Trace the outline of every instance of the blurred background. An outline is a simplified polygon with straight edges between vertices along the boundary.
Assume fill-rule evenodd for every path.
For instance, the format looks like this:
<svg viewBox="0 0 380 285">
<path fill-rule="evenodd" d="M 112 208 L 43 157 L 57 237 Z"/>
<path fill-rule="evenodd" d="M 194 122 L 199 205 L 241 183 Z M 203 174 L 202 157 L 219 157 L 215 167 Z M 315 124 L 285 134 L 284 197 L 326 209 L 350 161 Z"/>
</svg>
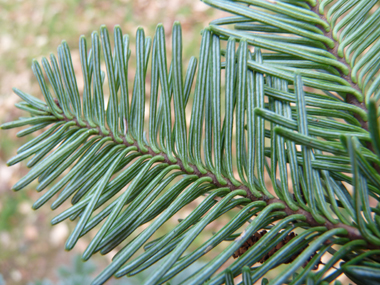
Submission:
<svg viewBox="0 0 380 285">
<path fill-rule="evenodd" d="M 114 1 L 80 0 L 52 1 L 46 0 L 1 0 L 0 8 L 0 124 L 17 119 L 25 114 L 13 106 L 19 99 L 12 91 L 13 86 L 40 98 L 41 93 L 31 69 L 32 58 L 40 59 L 54 52 L 62 40 L 66 40 L 70 46 L 75 68 L 78 73 L 78 80 L 82 80 L 79 62 L 78 43 L 80 35 L 84 34 L 91 43 L 90 34 L 104 23 L 109 28 L 111 35 L 114 25 L 119 24 L 124 32 L 129 34 L 133 44 L 137 26 L 143 26 L 147 36 L 153 36 L 157 23 L 163 23 L 167 34 L 167 43 L 171 46 L 171 27 L 174 21 L 181 21 L 184 41 L 183 55 L 186 63 L 191 56 L 197 56 L 200 39 L 200 31 L 213 19 L 221 16 L 221 12 L 215 10 L 196 0 L 118 0 Z M 8 168 L 4 163 L 15 155 L 18 148 L 33 136 L 16 139 L 16 134 L 20 129 L 0 131 L 0 275 L 0 282 L 8 285 L 25 284 L 89 284 L 90 280 L 110 262 L 110 256 L 95 256 L 91 261 L 84 264 L 79 259 L 78 254 L 83 252 L 89 241 L 82 238 L 72 252 L 65 252 L 64 244 L 73 226 L 69 223 L 62 223 L 54 227 L 50 226 L 50 221 L 55 215 L 47 205 L 35 212 L 31 208 L 32 204 L 41 195 L 35 191 L 35 184 L 17 193 L 9 190 L 27 171 L 25 162 Z M 109 284 L 127 284 L 125 279 L 122 281 L 114 281 Z M 137 279 L 133 279 L 130 284 L 141 284 Z M 134 74 L 132 65 L 130 75 Z M 130 47 L 134 51 L 134 44 Z"/>
</svg>

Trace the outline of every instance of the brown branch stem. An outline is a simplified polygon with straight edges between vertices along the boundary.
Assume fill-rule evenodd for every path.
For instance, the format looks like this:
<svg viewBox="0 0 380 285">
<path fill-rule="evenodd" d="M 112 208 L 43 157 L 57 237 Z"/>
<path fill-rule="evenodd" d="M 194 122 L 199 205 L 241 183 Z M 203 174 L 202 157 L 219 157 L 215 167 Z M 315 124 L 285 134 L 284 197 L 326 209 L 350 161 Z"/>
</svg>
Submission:
<svg viewBox="0 0 380 285">
<path fill-rule="evenodd" d="M 170 165 L 178 165 L 182 171 L 188 174 L 197 175 L 199 178 L 204 177 L 208 177 L 212 179 L 212 183 L 219 188 L 228 187 L 232 191 L 239 189 L 244 190 L 246 193 L 247 197 L 253 201 L 257 201 L 261 200 L 266 202 L 268 204 L 278 203 L 282 203 L 284 207 L 283 211 L 288 215 L 301 214 L 305 216 L 307 223 L 311 226 L 321 226 L 314 218 L 310 213 L 300 208 L 295 211 L 288 207 L 285 202 L 277 198 L 270 198 L 264 195 L 262 197 L 258 198 L 254 196 L 247 186 L 244 185 L 236 186 L 226 177 L 227 185 L 221 185 L 218 181 L 216 177 L 213 173 L 209 171 L 203 175 L 196 166 L 190 164 L 194 171 L 193 173 L 189 173 L 185 168 L 181 160 L 177 158 L 177 162 L 173 162 L 168 158 L 167 154 L 163 152 L 157 153 L 152 150 L 149 146 L 146 146 L 149 151 L 144 154 L 149 154 L 153 156 L 157 156 L 160 155 L 164 157 L 164 162 Z M 342 228 L 346 229 L 348 233 L 347 236 L 350 240 L 364 239 L 357 228 L 340 223 L 334 224 L 327 220 L 321 225 L 325 226 L 328 230 L 336 228 Z M 120 144 L 110 130 L 108 134 L 103 134 L 99 126 L 97 129 L 100 136 L 107 137 L 111 137 L 114 142 Z M 135 146 L 138 152 L 144 153 L 141 149 L 136 141 L 131 145 L 124 137 L 122 143 L 128 147 Z M 70 119 L 64 116 L 66 122 L 74 121 L 78 127 L 83 128 L 76 119 Z M 91 127 L 86 121 L 86 128 L 91 129 L 95 129 Z M 374 245 L 370 245 L 370 248 L 380 248 L 380 247 Z"/>
</svg>

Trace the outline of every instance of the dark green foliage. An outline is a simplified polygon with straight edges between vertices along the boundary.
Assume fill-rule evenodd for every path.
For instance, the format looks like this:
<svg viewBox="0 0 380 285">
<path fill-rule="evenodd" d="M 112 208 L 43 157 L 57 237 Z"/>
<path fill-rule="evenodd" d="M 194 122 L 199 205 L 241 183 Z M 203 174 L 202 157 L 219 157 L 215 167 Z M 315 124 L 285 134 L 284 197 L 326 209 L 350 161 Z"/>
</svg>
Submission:
<svg viewBox="0 0 380 285">
<path fill-rule="evenodd" d="M 183 284 L 233 284 L 236 276 L 242 274 L 242 284 L 253 284 L 276 266 L 293 260 L 274 280 L 262 279 L 262 284 L 331 284 L 343 273 L 358 284 L 379 284 L 380 226 L 380 140 L 377 103 L 380 95 L 380 44 L 378 27 L 380 12 L 377 1 L 291 0 L 245 0 L 239 1 L 203 0 L 210 5 L 234 15 L 216 20 L 203 30 L 198 60 L 192 57 L 185 73 L 182 63 L 182 33 L 180 23 L 173 24 L 171 61 L 167 56 L 164 28 L 159 24 L 153 39 L 146 37 L 141 27 L 136 32 L 136 51 L 132 53 L 129 47 L 129 37 L 116 25 L 112 45 L 108 30 L 104 27 L 93 33 L 89 52 L 84 36 L 79 40 L 84 89 L 79 92 L 67 42 L 58 47 L 58 57 L 43 58 L 42 66 L 35 60 L 32 67 L 45 98 L 44 102 L 19 90 L 13 90 L 25 101 L 15 106 L 30 113 L 30 117 L 3 124 L 3 129 L 32 125 L 17 135 L 23 136 L 47 127 L 46 131 L 20 148 L 17 155 L 7 163 L 12 165 L 30 157 L 30 172 L 12 188 L 17 192 L 38 179 L 37 191 L 45 191 L 33 207 L 37 209 L 51 199 L 54 211 L 70 198 L 72 206 L 54 217 L 52 225 L 69 218 L 78 221 L 66 244 L 66 249 L 71 250 L 80 238 L 91 230 L 99 229 L 82 256 L 85 261 L 99 251 L 102 255 L 118 248 L 111 264 L 93 281 L 101 285 L 113 276 L 135 275 L 159 261 L 158 266 L 147 277 L 144 284 L 163 284 L 222 243 L 227 244 L 211 261 L 188 275 Z M 233 219 L 194 250 L 194 240 L 204 232 L 205 227 L 228 212 Z M 168 220 L 196 199 L 200 201 L 192 212 L 160 238 L 155 235 Z M 265 227 L 269 231 L 222 272 L 217 272 L 252 235 Z M 294 230 L 297 235 L 257 267 L 252 267 Z M 136 71 L 133 82 L 128 82 L 128 64 L 135 57 Z M 329 261 L 315 270 L 321 259 L 328 253 L 332 255 Z M 189 125 L 186 114 L 186 104 L 192 104 Z M 145 107 L 149 104 L 148 126 L 145 121 Z M 148 98 L 146 86 L 148 76 L 151 80 Z M 102 70 L 103 59 L 107 70 Z M 104 90 L 106 80 L 109 90 Z"/>
</svg>

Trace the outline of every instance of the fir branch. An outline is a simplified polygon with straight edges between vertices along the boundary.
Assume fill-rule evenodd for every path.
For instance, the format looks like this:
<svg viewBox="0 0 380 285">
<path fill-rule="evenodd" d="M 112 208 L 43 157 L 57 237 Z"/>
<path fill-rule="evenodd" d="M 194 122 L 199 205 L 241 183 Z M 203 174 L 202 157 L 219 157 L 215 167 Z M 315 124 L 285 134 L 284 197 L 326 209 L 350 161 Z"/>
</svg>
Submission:
<svg viewBox="0 0 380 285">
<path fill-rule="evenodd" d="M 336 253 L 351 261 L 341 267 L 348 276 L 360 276 L 350 264 L 359 265 L 362 259 L 356 249 L 364 247 L 368 250 L 380 248 L 380 210 L 370 206 L 370 196 L 380 201 L 380 177 L 371 164 L 380 165 L 380 158 L 372 151 L 370 143 L 380 150 L 375 101 L 369 97 L 376 92 L 374 99 L 379 99 L 380 76 L 373 81 L 364 102 L 360 102 L 370 78 L 363 78 L 365 72 L 374 77 L 375 53 L 380 49 L 380 41 L 368 54 L 360 49 L 354 54 L 347 52 L 345 59 L 341 58 L 344 46 L 351 44 L 358 31 L 338 46 L 337 33 L 341 27 L 343 39 L 355 25 L 362 24 L 354 12 L 369 13 L 375 1 L 346 4 L 339 0 L 328 14 L 336 18 L 355 6 L 331 31 L 325 15 L 318 15 L 319 9 L 333 1 L 325 0 L 320 4 L 313 0 L 305 2 L 290 0 L 273 1 L 255 0 L 226 1 L 222 0 L 203 0 L 213 6 L 237 15 L 213 21 L 203 32 L 190 126 L 188 133 L 185 110 L 196 70 L 196 59 L 190 61 L 184 82 L 182 71 L 182 33 L 179 23 L 173 24 L 173 56 L 168 73 L 164 26 L 158 24 L 153 42 L 140 27 L 136 35 L 137 66 L 130 105 L 128 86 L 129 37 L 116 25 L 114 32 L 115 51 L 113 55 L 108 32 L 104 26 L 92 35 L 92 49 L 88 54 L 85 37 L 80 40 L 81 65 L 85 84 L 81 101 L 69 48 L 65 41 L 58 49 L 58 61 L 51 55 L 51 65 L 44 57 L 42 64 L 55 96 L 50 91 L 38 62 L 34 60 L 32 67 L 45 98 L 43 102 L 19 90 L 14 90 L 25 102 L 16 105 L 33 117 L 3 124 L 0 128 L 6 129 L 28 125 L 37 125 L 20 132 L 20 137 L 54 123 L 49 129 L 20 148 L 17 155 L 8 161 L 9 166 L 35 155 L 27 164 L 33 169 L 12 188 L 19 191 L 38 178 L 37 191 L 42 191 L 56 179 L 62 178 L 32 206 L 37 209 L 60 192 L 51 208 L 56 209 L 73 194 L 72 206 L 54 218 L 52 224 L 68 219 L 80 218 L 66 245 L 66 249 L 71 250 L 78 239 L 105 220 L 82 256 L 86 261 L 96 252 L 109 253 L 145 223 L 155 220 L 115 255 L 111 264 L 95 279 L 94 284 L 103 284 L 112 276 L 134 275 L 166 256 L 159 268 L 146 282 L 150 284 L 164 283 L 226 239 L 234 241 L 201 269 L 190 276 L 183 283 L 202 283 L 209 279 L 208 284 L 234 283 L 232 279 L 243 272 L 245 285 L 254 283 L 269 270 L 293 256 L 289 269 L 271 283 L 284 283 L 300 266 L 311 259 L 310 264 L 290 282 L 299 283 L 313 278 L 312 267 L 331 246 L 339 244 L 349 246 Z M 184 252 L 208 224 L 237 206 L 241 209 L 233 219 L 195 251 L 183 256 Z M 147 242 L 170 217 L 202 195 L 207 195 L 195 210 L 164 236 Z M 221 274 L 212 276 L 253 234 L 262 228 L 271 229 Z M 145 86 L 151 46 L 152 54 L 149 136 L 145 137 L 144 126 Z M 274 248 L 291 230 L 300 227 L 303 231 L 262 264 L 258 270 L 249 268 Z M 224 119 L 222 113 L 222 68 L 226 75 Z M 106 75 L 110 96 L 106 106 L 103 86 Z M 267 189 L 266 173 L 270 178 L 276 198 Z M 256 215 L 240 235 L 234 232 Z M 101 70 L 101 45 L 107 72 Z M 132 256 L 143 246 L 146 252 L 131 260 Z M 347 182 L 353 186 L 353 193 L 349 193 L 342 182 Z M 324 92 L 304 92 L 304 85 Z M 323 278 L 321 272 L 317 281 L 333 280 L 337 276 Z M 356 76 L 366 59 L 372 57 L 364 69 Z M 220 49 L 223 40 L 228 40 L 227 50 Z M 355 66 L 355 59 L 362 51 L 363 56 Z M 236 23 L 235 29 L 219 27 Z M 167 187 L 180 174 L 181 180 Z M 376 23 L 371 15 L 371 28 Z M 295 36 L 283 36 L 284 31 Z M 247 45 L 256 47 L 253 53 Z M 235 179 L 234 168 L 240 178 Z"/>
<path fill-rule="evenodd" d="M 163 152 L 155 153 L 151 147 L 147 146 L 147 152 L 140 149 L 138 143 L 134 139 L 132 144 L 122 137 L 124 145 L 128 147 L 135 146 L 138 152 L 151 155 L 152 157 L 157 156 L 163 156 L 164 160 L 163 162 L 169 165 L 178 165 L 184 173 L 195 175 L 200 178 L 204 177 L 208 177 L 212 179 L 212 183 L 218 188 L 226 187 L 231 192 L 238 190 L 243 190 L 246 192 L 246 196 L 253 201 L 265 201 L 268 205 L 276 203 L 280 203 L 284 205 L 283 211 L 289 216 L 299 214 L 305 216 L 305 221 L 311 226 L 325 226 L 328 230 L 342 228 L 347 230 L 347 237 L 351 240 L 365 240 L 356 227 L 351 226 L 340 223 L 334 224 L 327 220 L 322 224 L 318 223 L 312 215 L 312 214 L 300 208 L 294 212 L 285 202 L 277 198 L 269 198 L 268 196 L 264 195 L 258 198 L 254 196 L 248 187 L 244 185 L 236 186 L 227 178 L 223 177 L 227 183 L 226 185 L 222 185 L 217 179 L 215 174 L 210 171 L 202 174 L 195 165 L 189 164 L 189 165 L 193 170 L 193 172 L 189 172 L 185 167 L 180 158 L 177 158 L 177 162 L 172 162 L 168 157 L 166 153 Z M 100 127 L 96 127 L 97 133 L 103 137 L 111 137 L 116 144 L 121 144 L 115 137 L 112 131 L 108 130 L 108 133 L 103 133 Z M 66 122 L 74 122 L 78 127 L 83 128 L 79 123 L 76 118 L 70 119 L 63 115 Z M 373 245 L 369 244 L 369 247 L 373 249 L 380 249 L 380 246 Z M 94 129 L 84 120 L 87 129 Z M 55 100 L 55 101 L 59 108 L 59 102 Z"/>
<path fill-rule="evenodd" d="M 344 74 L 339 70 L 341 77 L 349 83 L 351 87 L 355 89 L 360 92 L 363 92 L 358 85 L 352 81 L 351 74 L 352 69 L 350 65 L 346 62 L 345 58 L 338 55 L 338 51 L 339 43 L 333 38 L 332 33 L 332 28 L 330 31 L 326 31 L 322 26 L 316 25 L 322 31 L 324 36 L 328 38 L 334 42 L 334 47 L 330 47 L 326 44 L 327 51 L 334 55 L 339 62 L 346 66 L 349 71 L 347 75 Z M 353 105 L 358 107 L 367 112 L 367 108 L 363 102 L 359 102 L 355 96 L 351 94 L 347 93 L 346 98 L 346 102 Z M 327 22 L 326 14 L 320 14 L 319 11 L 320 5 L 321 5 L 319 1 L 316 1 L 316 5 L 314 7 L 309 3 L 311 10 L 318 15 L 320 19 Z M 364 120 L 358 114 L 354 114 L 354 117 L 359 121 L 362 128 L 368 131 L 368 122 Z"/>
</svg>

